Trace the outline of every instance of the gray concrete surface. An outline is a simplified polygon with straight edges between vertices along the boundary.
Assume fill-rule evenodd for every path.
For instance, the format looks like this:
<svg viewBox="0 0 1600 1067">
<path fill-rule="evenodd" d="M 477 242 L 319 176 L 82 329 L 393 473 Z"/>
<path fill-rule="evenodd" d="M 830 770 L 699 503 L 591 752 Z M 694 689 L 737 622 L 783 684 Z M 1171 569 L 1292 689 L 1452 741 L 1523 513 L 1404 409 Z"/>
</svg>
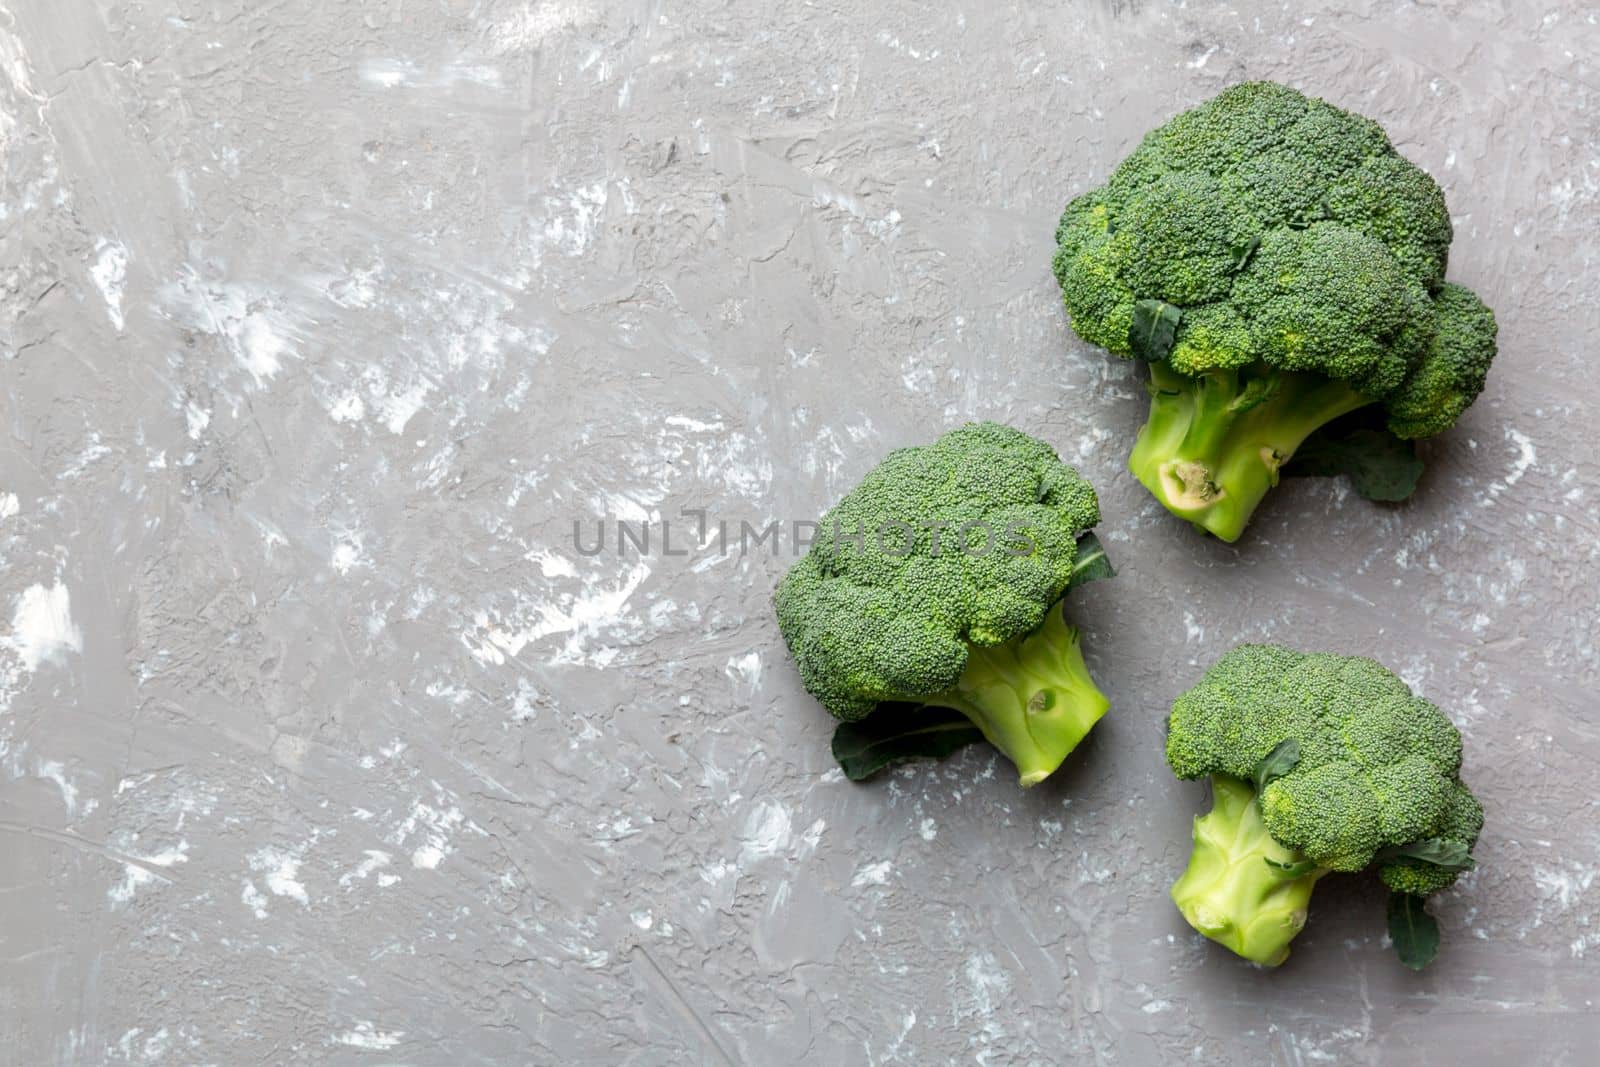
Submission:
<svg viewBox="0 0 1600 1067">
<path fill-rule="evenodd" d="M 1599 776 L 1600 387 L 1597 383 L 1600 27 L 1586 3 L 1039 4 L 523 3 L 498 0 L 6 0 L 0 22 L 0 1061 L 18 1064 L 940 1063 L 1589 1063 L 1600 1040 Z M 1329 481 L 1285 485 L 1237 548 L 1206 541 L 1165 516 L 1122 469 L 1140 410 L 1136 377 L 1067 336 L 1048 266 L 1055 215 L 1163 117 L 1245 77 L 1274 77 L 1381 119 L 1404 152 L 1440 176 L 1458 227 L 1450 270 L 1499 312 L 1503 350 L 1484 398 L 1431 452 L 1432 470 L 1414 503 L 1378 509 Z M 829 768 L 829 719 L 797 686 L 767 606 L 786 559 L 696 547 L 686 556 L 574 552 L 573 520 L 670 518 L 691 507 L 733 522 L 812 517 L 886 451 L 972 417 L 1008 420 L 1053 442 L 1099 485 L 1120 579 L 1085 589 L 1076 609 L 1113 711 L 1058 779 L 1024 795 L 987 751 L 854 787 Z M 1469 778 L 1489 808 L 1479 869 L 1435 904 L 1448 941 L 1436 967 L 1417 977 L 1393 962 L 1373 885 L 1325 882 L 1288 965 L 1259 973 L 1191 934 L 1166 898 L 1204 789 L 1172 781 L 1159 749 L 1167 703 L 1226 647 L 1261 637 L 1381 656 L 1464 725 Z"/>
</svg>

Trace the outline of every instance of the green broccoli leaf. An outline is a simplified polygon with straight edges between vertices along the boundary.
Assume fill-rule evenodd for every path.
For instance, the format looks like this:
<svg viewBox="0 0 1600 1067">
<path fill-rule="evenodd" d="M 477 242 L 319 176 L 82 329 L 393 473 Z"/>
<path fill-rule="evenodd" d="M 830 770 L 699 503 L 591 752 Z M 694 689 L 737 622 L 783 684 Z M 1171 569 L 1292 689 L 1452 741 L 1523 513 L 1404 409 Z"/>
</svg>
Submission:
<svg viewBox="0 0 1600 1067">
<path fill-rule="evenodd" d="M 1129 340 L 1133 355 L 1150 362 L 1160 362 L 1166 359 L 1176 341 L 1176 333 L 1182 318 L 1182 309 L 1159 299 L 1143 299 L 1135 303 Z"/>
<path fill-rule="evenodd" d="M 1077 552 L 1070 577 L 1066 587 L 1067 592 L 1091 581 L 1114 577 L 1116 573 L 1102 544 L 1092 532 L 1086 532 L 1080 536 L 1077 542 Z"/>
<path fill-rule="evenodd" d="M 1291 476 L 1347 476 L 1358 494 L 1368 500 L 1393 502 L 1406 499 L 1413 493 L 1424 470 L 1424 463 L 1417 457 L 1414 443 L 1397 437 L 1386 429 L 1363 426 L 1353 430 L 1342 428 L 1337 423 L 1313 434 L 1296 451 L 1281 473 Z"/>
<path fill-rule="evenodd" d="M 1475 862 L 1466 845 L 1461 842 L 1437 838 L 1431 838 L 1384 850 L 1378 858 L 1385 860 L 1408 858 L 1431 864 L 1450 871 L 1469 871 L 1475 867 Z"/>
<path fill-rule="evenodd" d="M 1406 893 L 1392 892 L 1388 897 L 1387 914 L 1389 932 L 1400 961 L 1412 970 L 1421 970 L 1436 957 L 1440 941 L 1440 931 L 1436 920 L 1426 912 L 1423 898 Z"/>
<path fill-rule="evenodd" d="M 1274 780 L 1291 772 L 1300 762 L 1300 746 L 1298 740 L 1290 738 L 1281 742 L 1265 757 L 1256 766 L 1253 773 L 1254 784 L 1258 795 Z"/>
<path fill-rule="evenodd" d="M 861 782 L 891 765 L 915 759 L 942 759 L 968 745 L 984 740 L 982 733 L 972 721 L 959 711 L 910 703 L 883 703 L 863 719 L 838 724 L 833 737 L 832 752 L 847 778 Z"/>
<path fill-rule="evenodd" d="M 1230 254 L 1233 258 L 1232 273 L 1237 274 L 1243 271 L 1261 244 L 1261 237 L 1257 235 L 1246 242 L 1235 245 L 1230 250 Z"/>
</svg>

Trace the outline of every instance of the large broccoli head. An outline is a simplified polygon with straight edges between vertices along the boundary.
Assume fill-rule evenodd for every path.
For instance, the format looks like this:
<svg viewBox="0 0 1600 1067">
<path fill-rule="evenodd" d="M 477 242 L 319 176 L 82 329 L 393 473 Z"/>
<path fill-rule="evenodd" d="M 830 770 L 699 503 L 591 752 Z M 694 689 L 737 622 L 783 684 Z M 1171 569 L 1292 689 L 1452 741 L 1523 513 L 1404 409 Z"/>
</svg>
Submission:
<svg viewBox="0 0 1600 1067">
<path fill-rule="evenodd" d="M 1103 186 L 1072 201 L 1060 221 L 1054 266 L 1074 328 L 1083 338 L 1122 356 L 1135 355 L 1131 332 L 1138 302 L 1157 300 L 1183 312 L 1167 357 L 1170 367 L 1186 376 L 1258 363 L 1335 378 L 1376 399 L 1396 398 L 1390 426 L 1402 436 L 1423 436 L 1447 428 L 1480 392 L 1494 349 L 1494 318 L 1468 290 L 1443 285 L 1452 228 L 1442 192 L 1428 174 L 1398 154 L 1378 124 L 1276 83 L 1254 82 L 1237 85 L 1152 131 Z"/>
<path fill-rule="evenodd" d="M 1304 438 L 1324 423 L 1368 404 L 1383 404 L 1389 431 L 1403 438 L 1427 437 L 1447 429 L 1481 392 L 1496 347 L 1494 315 L 1468 289 L 1443 282 L 1452 229 L 1442 192 L 1428 174 L 1399 155 L 1376 123 L 1272 82 L 1238 84 L 1153 130 L 1102 186 L 1071 201 L 1060 222 L 1053 266 L 1075 332 L 1118 355 L 1150 359 L 1154 372 L 1151 428 L 1132 464 L 1142 481 L 1171 509 L 1230 540 Z M 1208 379 L 1209 398 L 1189 395 L 1196 379 Z M 1337 388 L 1315 390 L 1303 378 Z"/>
<path fill-rule="evenodd" d="M 1464 790 L 1458 779 L 1463 747 L 1458 730 L 1433 703 L 1413 695 L 1405 683 L 1375 660 L 1327 653 L 1302 653 L 1271 645 L 1246 645 L 1229 652 L 1174 704 L 1169 721 L 1167 757 L 1178 778 L 1191 779 L 1219 773 L 1250 780 L 1257 766 L 1286 740 L 1297 742 L 1299 757 L 1292 769 L 1268 783 L 1259 795 L 1264 824 L 1275 840 L 1332 870 L 1353 871 L 1365 868 L 1381 850 L 1463 829 L 1447 825 Z M 1478 827 L 1462 842 L 1470 851 Z"/>
<path fill-rule="evenodd" d="M 1376 863 L 1389 888 L 1418 898 L 1451 885 L 1465 868 L 1482 826 L 1483 810 L 1459 777 L 1463 746 L 1458 730 L 1435 705 L 1413 694 L 1402 680 L 1374 660 L 1326 653 L 1302 653 L 1271 645 L 1244 645 L 1227 654 L 1173 704 L 1165 753 L 1177 777 L 1189 779 L 1210 775 L 1228 791 L 1248 790 L 1254 802 L 1230 818 L 1254 820 L 1270 839 L 1267 865 L 1230 865 L 1250 873 L 1253 892 L 1266 886 L 1281 898 L 1284 868 L 1312 881 L 1329 871 L 1358 871 Z M 1174 893 L 1197 926 L 1214 937 L 1208 925 L 1235 937 L 1249 924 L 1238 917 L 1263 911 L 1260 900 L 1241 906 L 1236 872 L 1228 907 L 1217 904 L 1215 879 L 1189 876 Z M 1304 920 L 1303 901 L 1293 923 L 1275 928 L 1271 954 L 1282 950 Z M 1207 844 L 1216 849 L 1227 836 L 1212 833 Z M 1203 836 L 1197 824 L 1197 854 Z"/>
<path fill-rule="evenodd" d="M 936 703 L 963 711 L 1029 776 L 1067 754 L 1037 754 L 1050 719 L 1067 713 L 1069 682 L 1087 683 L 1075 631 L 1049 612 L 1072 578 L 1078 538 L 1100 518 L 1095 491 L 1045 443 L 1005 426 L 985 422 L 953 430 L 930 445 L 894 451 L 823 517 L 809 553 L 794 564 L 776 591 L 775 604 L 779 625 L 807 689 L 840 720 L 860 719 L 884 700 Z M 1005 658 L 1022 660 L 1028 671 L 1006 673 Z"/>
</svg>

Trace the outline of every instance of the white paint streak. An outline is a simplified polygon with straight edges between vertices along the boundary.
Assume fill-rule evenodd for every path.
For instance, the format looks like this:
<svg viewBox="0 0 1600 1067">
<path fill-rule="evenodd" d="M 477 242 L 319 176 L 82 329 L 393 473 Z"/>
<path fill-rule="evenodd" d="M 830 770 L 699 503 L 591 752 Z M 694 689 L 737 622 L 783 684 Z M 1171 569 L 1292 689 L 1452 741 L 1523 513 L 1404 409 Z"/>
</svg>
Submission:
<svg viewBox="0 0 1600 1067">
<path fill-rule="evenodd" d="M 37 766 L 37 777 L 55 782 L 60 792 L 69 817 L 76 814 L 78 790 L 66 775 L 65 766 L 60 761 L 39 760 Z"/>
<path fill-rule="evenodd" d="M 360 76 L 365 83 L 384 89 L 404 88 L 433 90 L 447 89 L 464 82 L 495 88 L 503 84 L 500 70 L 488 65 L 448 62 L 427 70 L 410 60 L 394 58 L 374 58 L 361 61 Z"/>
<path fill-rule="evenodd" d="M 250 908 L 255 918 L 259 920 L 265 920 L 269 915 L 266 899 L 251 881 L 246 881 L 243 886 L 241 894 L 241 901 Z"/>
<path fill-rule="evenodd" d="M 591 663 L 602 666 L 611 659 L 606 650 L 591 651 L 586 648 L 586 641 L 622 619 L 624 606 L 649 574 L 648 568 L 640 561 L 616 584 L 596 583 L 579 595 L 567 595 L 554 602 L 529 604 L 519 614 L 530 614 L 534 620 L 516 629 L 490 618 L 488 611 L 477 611 L 473 617 L 474 634 L 463 634 L 463 640 L 481 664 L 498 665 L 517 655 L 532 642 L 557 634 L 572 634 L 566 646 L 550 658 L 553 663 Z"/>
<path fill-rule="evenodd" d="M 198 440 L 211 421 L 211 411 L 202 408 L 192 400 L 185 404 L 184 412 L 187 436 L 192 440 Z"/>
<path fill-rule="evenodd" d="M 265 886 L 272 894 L 294 900 L 304 906 L 309 906 L 309 897 L 305 887 L 297 878 L 302 861 L 298 854 L 267 846 L 257 850 L 248 857 L 250 869 L 264 875 Z M 264 917 L 264 908 L 258 911 L 258 917 Z"/>
<path fill-rule="evenodd" d="M 107 891 L 108 902 L 113 909 L 123 907 L 133 900 L 141 887 L 157 882 L 159 878 L 144 865 L 133 863 L 123 863 L 123 879 Z M 142 859 L 144 863 L 166 868 L 188 861 L 187 851 L 189 846 L 187 840 L 182 840 L 175 846 L 154 854 L 137 858 Z"/>
<path fill-rule="evenodd" d="M 601 181 L 573 189 L 565 199 L 545 196 L 546 221 L 532 251 L 536 266 L 545 247 L 552 248 L 569 257 L 581 256 L 588 250 L 598 234 L 608 198 L 607 184 Z"/>
<path fill-rule="evenodd" d="M 414 65 L 406 61 L 387 59 L 363 60 L 360 71 L 362 80 L 383 88 L 394 88 L 405 84 L 415 71 Z"/>
<path fill-rule="evenodd" d="M 340 877 L 339 884 L 348 889 L 354 882 L 364 880 L 378 870 L 388 867 L 392 861 L 392 855 L 386 851 L 369 849 L 363 852 L 364 859 L 351 871 Z"/>
<path fill-rule="evenodd" d="M 1537 463 L 1537 452 L 1531 439 L 1513 427 L 1507 427 L 1506 436 L 1518 449 L 1518 455 L 1511 470 L 1504 479 L 1504 484 L 1509 487 L 1514 485 Z"/>
<path fill-rule="evenodd" d="M 424 380 L 414 383 L 403 391 L 385 396 L 378 403 L 378 414 L 388 430 L 397 436 L 403 433 L 410 420 L 421 410 L 434 387 L 432 383 Z"/>
<path fill-rule="evenodd" d="M 747 820 L 742 842 L 742 860 L 746 862 L 776 856 L 788 847 L 792 833 L 791 813 L 782 805 L 774 800 L 759 804 Z"/>
<path fill-rule="evenodd" d="M 295 347 L 301 322 L 281 307 L 282 301 L 275 294 L 237 283 L 207 283 L 191 270 L 181 279 L 163 287 L 160 294 L 162 304 L 171 318 L 190 329 L 215 336 L 225 342 L 240 366 L 248 372 L 259 387 L 280 373 L 284 360 L 299 355 Z"/>
<path fill-rule="evenodd" d="M 413 847 L 410 857 L 411 865 L 417 869 L 436 869 L 453 850 L 450 837 L 467 823 L 460 807 L 438 808 L 419 800 L 414 803 L 412 811 L 389 838 L 391 844 L 402 845 L 413 835 L 421 831 L 421 841 Z"/>
<path fill-rule="evenodd" d="M 537 717 L 539 705 L 543 697 L 537 688 L 524 677 L 519 677 L 516 691 L 512 703 L 512 721 L 519 723 L 531 722 Z"/>
<path fill-rule="evenodd" d="M 1205 636 L 1205 629 L 1190 611 L 1184 611 L 1183 618 L 1186 635 L 1186 641 L 1191 644 L 1203 641 Z"/>
<path fill-rule="evenodd" d="M 366 408 L 362 398 L 352 390 L 339 398 L 329 409 L 329 415 L 335 422 L 357 422 L 365 416 Z"/>
<path fill-rule="evenodd" d="M 281 358 L 291 352 L 288 342 L 277 333 L 272 323 L 266 318 L 257 314 L 250 314 L 243 319 L 238 328 L 238 347 L 243 365 L 259 383 L 276 375 L 281 369 Z"/>
<path fill-rule="evenodd" d="M 347 575 L 351 569 L 366 563 L 362 541 L 359 537 L 347 536 L 339 541 L 335 546 L 330 557 L 330 566 L 341 575 Z"/>
<path fill-rule="evenodd" d="M 736 681 L 742 682 L 752 690 L 759 687 L 762 670 L 762 665 L 759 653 L 752 651 L 741 656 L 733 657 L 728 660 L 724 671 Z"/>
<path fill-rule="evenodd" d="M 111 907 L 115 909 L 126 905 L 133 900 L 141 886 L 154 882 L 156 877 L 145 868 L 134 864 L 123 864 L 123 879 L 109 889 L 107 895 Z"/>
<path fill-rule="evenodd" d="M 128 258 L 127 249 L 119 242 L 101 238 L 96 244 L 96 258 L 90 269 L 91 277 L 106 303 L 109 316 L 118 333 L 124 330 L 123 296 Z"/>
<path fill-rule="evenodd" d="M 588 3 L 563 3 L 557 0 L 528 5 L 505 20 L 491 27 L 488 34 L 492 50 L 497 53 L 521 52 L 537 48 L 551 35 L 562 29 L 582 27 L 595 19 L 595 6 Z"/>
<path fill-rule="evenodd" d="M 388 1031 L 378 1030 L 371 1022 L 362 1020 L 356 1023 L 352 1029 L 333 1036 L 334 1043 L 350 1047 L 378 1051 L 390 1050 L 398 1046 L 406 1034 L 401 1030 Z"/>
<path fill-rule="evenodd" d="M 576 577 L 577 572 L 570 559 L 546 550 L 537 550 L 528 554 L 526 558 L 538 565 L 543 576 L 548 577 Z"/>
<path fill-rule="evenodd" d="M 878 886 L 886 885 L 893 868 L 892 862 L 887 860 L 862 865 L 856 872 L 852 879 L 851 885 L 855 888 L 877 885 Z"/>
<path fill-rule="evenodd" d="M 992 953 L 985 953 L 968 958 L 964 967 L 967 989 L 957 1006 L 957 1020 L 967 1020 L 969 1046 L 987 1045 L 992 1047 L 1006 1038 L 1002 1020 L 1007 1017 L 1002 1008 L 1008 1001 L 1012 984 Z"/>
<path fill-rule="evenodd" d="M 1590 890 L 1598 873 L 1597 869 L 1575 865 L 1570 869 L 1558 869 L 1536 864 L 1534 868 L 1534 879 L 1542 897 L 1554 901 L 1559 911 L 1566 911 Z M 1543 908 L 1539 908 L 1535 919 L 1543 919 Z"/>
<path fill-rule="evenodd" d="M 20 595 L 13 613 L 10 636 L 0 637 L 0 643 L 14 650 L 28 672 L 35 671 L 41 662 L 57 662 L 65 652 L 82 652 L 82 633 L 71 617 L 69 589 L 59 582 L 47 589 L 41 584 L 33 584 Z"/>
</svg>

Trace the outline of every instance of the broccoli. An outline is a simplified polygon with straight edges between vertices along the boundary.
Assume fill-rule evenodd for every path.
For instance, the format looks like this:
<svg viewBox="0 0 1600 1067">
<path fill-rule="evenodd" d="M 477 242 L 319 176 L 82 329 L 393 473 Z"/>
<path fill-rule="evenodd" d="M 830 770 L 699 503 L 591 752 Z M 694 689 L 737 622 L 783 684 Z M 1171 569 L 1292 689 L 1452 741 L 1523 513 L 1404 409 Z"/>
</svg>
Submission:
<svg viewBox="0 0 1600 1067">
<path fill-rule="evenodd" d="M 1171 709 L 1166 746 L 1167 761 L 1179 779 L 1211 778 L 1214 808 L 1194 821 L 1194 847 L 1188 867 L 1172 888 L 1172 897 L 1192 927 L 1247 959 L 1273 967 L 1285 960 L 1290 942 L 1303 927 L 1312 889 L 1329 872 L 1355 872 L 1377 864 L 1381 880 L 1393 891 L 1390 926 L 1403 963 L 1420 968 L 1437 945 L 1437 927 L 1422 908 L 1421 899 L 1452 884 L 1473 862 L 1470 855 L 1483 824 L 1483 809 L 1459 778 L 1463 744 L 1458 730 L 1434 704 L 1413 695 L 1404 682 L 1371 658 L 1298 652 L 1274 645 L 1243 645 L 1226 654 Z"/>
<path fill-rule="evenodd" d="M 806 688 L 840 721 L 860 720 L 882 702 L 908 702 L 960 711 L 1017 766 L 1022 786 L 1034 785 L 1054 771 L 1109 707 L 1084 665 L 1079 630 L 1065 621 L 1059 602 L 1073 577 L 1079 538 L 1100 519 L 1096 493 L 1050 446 L 1010 427 L 985 422 L 951 430 L 931 445 L 894 450 L 824 517 L 810 551 L 792 566 L 774 595 L 778 623 Z"/>
<path fill-rule="evenodd" d="M 1377 123 L 1269 81 L 1237 85 L 1153 130 L 1102 186 L 1072 200 L 1061 217 L 1053 266 L 1075 333 L 1117 355 L 1149 361 L 1151 413 L 1132 450 L 1129 469 L 1170 511 L 1227 541 L 1234 541 L 1298 447 L 1319 428 L 1359 409 L 1379 404 L 1388 432 L 1408 441 L 1448 429 L 1480 393 L 1496 349 L 1494 315 L 1469 289 L 1443 281 L 1452 228 L 1441 189 L 1428 174 L 1399 155 Z"/>
</svg>

